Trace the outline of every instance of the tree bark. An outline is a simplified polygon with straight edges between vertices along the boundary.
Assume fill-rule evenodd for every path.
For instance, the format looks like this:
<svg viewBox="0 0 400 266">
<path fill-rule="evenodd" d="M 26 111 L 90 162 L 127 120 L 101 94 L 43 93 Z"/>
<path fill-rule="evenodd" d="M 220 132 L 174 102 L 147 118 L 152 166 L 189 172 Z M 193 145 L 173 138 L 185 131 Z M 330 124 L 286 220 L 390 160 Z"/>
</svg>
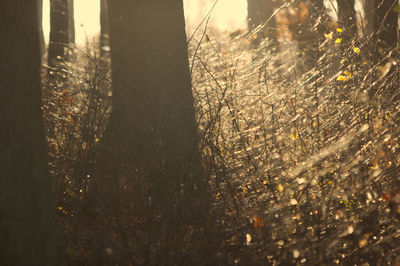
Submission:
<svg viewBox="0 0 400 266">
<path fill-rule="evenodd" d="M 0 36 L 8 36 L 0 44 L 0 57 L 2 62 L 0 66 L 0 159 L 0 259 L 2 265 L 14 266 L 43 265 L 60 265 L 59 256 L 59 238 L 57 228 L 55 198 L 51 188 L 51 182 L 47 164 L 47 150 L 43 127 L 41 109 L 41 93 L 39 69 L 40 65 L 39 29 L 38 20 L 38 8 L 37 1 L 13 0 L 1 0 L 0 5 Z"/>
<path fill-rule="evenodd" d="M 67 9 L 68 15 L 68 40 L 70 44 L 75 44 L 75 31 L 74 12 L 74 0 L 68 0 L 68 11 Z"/>
<path fill-rule="evenodd" d="M 50 35 L 49 44 L 48 59 L 48 63 L 50 67 L 54 67 L 59 60 L 65 56 L 65 47 L 68 43 L 69 36 L 68 29 L 69 24 L 68 21 L 68 0 L 50 0 Z"/>
<path fill-rule="evenodd" d="M 275 48 L 278 46 L 278 40 L 277 27 L 275 17 L 270 17 L 274 14 L 275 9 L 279 7 L 280 0 L 248 0 L 248 25 L 249 31 L 253 31 L 259 26 L 266 23 L 266 25 L 252 34 L 252 42 L 256 47 L 261 41 L 261 40 L 267 37 Z"/>
<path fill-rule="evenodd" d="M 100 0 L 100 24 L 101 28 L 100 37 L 100 51 L 102 55 L 104 55 L 108 54 L 110 48 L 109 37 L 110 32 L 109 31 L 109 19 L 108 8 L 108 4 L 107 0 Z"/>
<path fill-rule="evenodd" d="M 363 8 L 365 19 L 364 27 L 364 31 L 363 34 L 365 35 L 369 35 L 375 32 L 376 28 L 375 24 L 375 0 L 363 0 Z"/>
<path fill-rule="evenodd" d="M 349 43 L 352 39 L 357 37 L 357 22 L 355 10 L 355 5 L 354 0 L 337 0 L 338 10 L 338 17 L 339 27 L 343 28 L 343 32 L 342 36 L 344 37 L 344 43 Z"/>
<path fill-rule="evenodd" d="M 309 12 L 310 22 L 313 27 L 312 29 L 315 33 L 317 37 L 318 38 L 314 38 L 320 40 L 318 41 L 324 40 L 324 34 L 326 31 L 327 25 L 324 24 L 328 22 L 327 14 L 326 13 L 326 9 L 324 5 L 324 1 L 322 0 L 305 0 Z"/>
<path fill-rule="evenodd" d="M 37 0 L 38 2 L 38 20 L 39 38 L 40 48 L 41 58 L 45 52 L 46 48 L 45 47 L 45 41 L 43 29 L 43 0 Z"/>
<path fill-rule="evenodd" d="M 324 41 L 324 35 L 328 23 L 328 19 L 323 1 L 324 0 L 306 0 L 304 1 L 300 1 L 298 5 L 304 4 L 308 12 L 308 18 L 304 22 L 304 24 L 300 25 L 297 36 L 298 46 L 301 56 L 304 59 L 305 69 L 307 71 L 316 66 L 317 63 L 320 56 L 319 47 Z"/>
<path fill-rule="evenodd" d="M 397 45 L 398 39 L 398 12 L 395 11 L 394 8 L 398 4 L 398 0 L 375 0 L 375 10 L 376 20 L 375 24 L 376 28 L 379 32 L 378 37 L 378 47 L 386 48 L 392 46 Z"/>
<path fill-rule="evenodd" d="M 178 256 L 185 251 L 195 254 L 194 240 L 185 243 L 183 236 L 188 233 L 189 228 L 199 228 L 206 216 L 207 180 L 203 174 L 198 147 L 198 139 L 194 116 L 193 100 L 190 76 L 182 1 L 170 0 L 109 0 L 113 94 L 113 107 L 108 128 L 103 141 L 104 153 L 99 155 L 98 166 L 98 178 L 100 194 L 104 193 L 112 206 L 117 210 L 123 196 L 118 185 L 125 178 L 140 185 L 143 189 L 139 192 L 134 192 L 139 186 L 133 186 L 126 201 L 131 201 L 135 209 L 129 212 L 136 216 L 141 208 L 146 210 L 145 216 L 141 217 L 149 226 L 141 232 L 160 245 L 161 252 L 148 251 L 159 259 L 164 254 L 165 264 L 187 264 L 182 261 L 187 256 Z M 143 254 L 123 240 L 127 254 Z M 192 255 L 192 259 L 208 259 L 197 257 Z M 159 264 L 155 260 L 147 264 Z M 114 193 L 108 188 L 114 187 Z"/>
<path fill-rule="evenodd" d="M 73 24 L 73 0 L 50 0 L 50 35 L 48 57 L 48 65 L 53 68 L 57 65 L 57 61 L 58 62 L 66 57 L 66 49 L 67 45 L 73 42 L 75 34 Z"/>
</svg>

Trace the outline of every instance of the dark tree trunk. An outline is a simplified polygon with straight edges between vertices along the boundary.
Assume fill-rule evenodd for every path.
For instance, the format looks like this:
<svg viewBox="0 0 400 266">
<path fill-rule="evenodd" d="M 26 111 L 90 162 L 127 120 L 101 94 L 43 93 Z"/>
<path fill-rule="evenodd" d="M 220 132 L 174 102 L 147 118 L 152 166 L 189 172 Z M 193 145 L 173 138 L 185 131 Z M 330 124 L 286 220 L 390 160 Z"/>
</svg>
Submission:
<svg viewBox="0 0 400 266">
<path fill-rule="evenodd" d="M 68 40 L 70 44 L 74 44 L 75 42 L 75 31 L 74 12 L 74 0 L 68 0 Z"/>
<path fill-rule="evenodd" d="M 357 37 L 357 22 L 354 3 L 354 0 L 337 0 L 338 10 L 338 19 L 339 25 L 343 30 L 343 35 L 342 33 L 344 43 L 348 43 L 353 39 Z"/>
<path fill-rule="evenodd" d="M 45 41 L 42 22 L 43 20 L 43 0 L 37 0 L 38 2 L 38 18 L 39 36 L 40 49 L 41 57 L 45 52 L 46 47 L 45 46 Z"/>
<path fill-rule="evenodd" d="M 0 254 L 0 265 L 16 266 L 41 265 L 60 265 L 59 256 L 59 240 L 57 228 L 55 199 L 51 187 L 51 182 L 47 164 L 47 150 L 43 127 L 41 109 L 41 93 L 39 69 L 40 65 L 39 28 L 38 22 L 37 1 L 13 0 L 1 0 L 0 5 L 0 36 L 8 36 L 0 44 L 0 123 L 1 127 L 0 134 Z"/>
<path fill-rule="evenodd" d="M 371 34 L 376 30 L 375 21 L 375 0 L 363 0 L 363 9 L 365 16 L 365 20 L 362 25 L 364 26 L 363 29 L 363 35 L 366 36 Z"/>
<path fill-rule="evenodd" d="M 257 46 L 261 40 L 267 37 L 271 42 L 273 46 L 277 47 L 278 43 L 278 38 L 276 21 L 274 16 L 272 16 L 274 12 L 279 6 L 280 0 L 248 0 L 248 25 L 249 31 L 253 31 L 252 38 L 252 43 Z M 254 31 L 257 27 L 265 23 L 265 26 L 256 31 Z"/>
<path fill-rule="evenodd" d="M 316 66 L 317 63 L 320 56 L 319 49 L 320 45 L 324 42 L 324 35 L 328 22 L 328 18 L 324 4 L 322 0 L 305 0 L 298 3 L 299 7 L 304 4 L 308 12 L 308 16 L 306 20 L 301 24 L 298 30 L 297 36 L 298 46 L 301 57 L 304 61 L 305 69 L 307 71 Z"/>
<path fill-rule="evenodd" d="M 50 0 L 50 35 L 48 55 L 48 63 L 50 67 L 55 67 L 60 60 L 66 58 L 65 48 L 70 42 L 70 38 L 72 37 L 71 30 L 71 23 L 70 21 L 71 17 L 69 9 L 71 6 L 71 0 Z"/>
<path fill-rule="evenodd" d="M 319 43 L 324 40 L 324 33 L 326 32 L 326 28 L 329 27 L 324 23 L 328 23 L 328 17 L 326 13 L 326 9 L 324 5 L 324 1 L 322 0 L 306 0 L 307 7 L 309 12 L 310 23 L 311 29 L 314 32 L 315 36 L 314 40 L 318 41 L 318 43 Z"/>
<path fill-rule="evenodd" d="M 379 32 L 378 37 L 378 47 L 386 48 L 390 46 L 396 45 L 398 40 L 398 12 L 395 11 L 394 8 L 398 4 L 398 0 L 375 0 L 375 4 L 376 28 Z"/>
<path fill-rule="evenodd" d="M 108 5 L 108 1 L 106 0 L 100 0 L 100 24 L 101 28 L 100 37 L 100 44 L 101 54 L 103 55 L 107 55 L 109 51 L 110 47 L 109 38 L 109 24 Z"/>
<path fill-rule="evenodd" d="M 57 61 L 65 56 L 65 47 L 69 41 L 68 25 L 69 27 L 68 18 L 68 0 L 50 0 L 50 37 L 49 41 L 48 62 L 49 66 L 54 67 Z"/>
<path fill-rule="evenodd" d="M 182 1 L 170 0 L 109 0 L 113 94 L 113 107 L 108 128 L 103 141 L 104 153 L 99 155 L 98 174 L 99 190 L 103 190 L 112 207 L 118 210 L 124 195 L 120 191 L 120 183 L 126 178 L 137 185 L 130 187 L 129 197 L 125 198 L 124 202 L 130 201 L 131 215 L 139 215 L 141 209 L 147 211 L 140 219 L 146 224 L 146 228 L 134 229 L 147 236 L 149 240 L 157 244 L 159 251 L 150 248 L 142 252 L 120 237 L 129 259 L 133 257 L 129 253 L 139 257 L 147 253 L 154 253 L 148 258 L 147 264 L 172 264 L 186 264 L 186 259 L 199 260 L 209 259 L 191 255 L 187 257 L 181 253 L 196 254 L 195 248 L 200 246 L 194 243 L 201 240 L 193 235 L 189 243 L 183 239 L 191 228 L 199 228 L 207 212 L 205 208 L 207 180 L 203 174 L 199 156 L 197 131 L 194 116 L 194 110 L 187 50 Z M 123 234 L 119 229 L 120 235 L 129 234 L 126 230 Z M 135 239 L 129 241 L 134 243 Z"/>
</svg>

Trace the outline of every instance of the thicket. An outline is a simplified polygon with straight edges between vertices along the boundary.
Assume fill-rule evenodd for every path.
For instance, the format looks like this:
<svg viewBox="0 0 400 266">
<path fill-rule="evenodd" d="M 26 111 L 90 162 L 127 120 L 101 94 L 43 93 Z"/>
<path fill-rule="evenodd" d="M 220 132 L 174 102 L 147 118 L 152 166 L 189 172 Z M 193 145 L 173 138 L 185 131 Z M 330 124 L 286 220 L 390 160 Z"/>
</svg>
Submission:
<svg viewBox="0 0 400 266">
<path fill-rule="evenodd" d="M 400 250 L 400 213 L 399 140 L 400 132 L 398 46 L 376 51 L 376 33 L 361 38 L 348 36 L 342 28 L 333 23 L 325 25 L 324 37 L 319 35 L 310 24 L 310 43 L 318 46 L 297 45 L 294 39 L 289 44 L 281 43 L 280 50 L 272 49 L 268 38 L 261 41 L 256 48 L 250 44 L 255 32 L 228 37 L 217 32 L 208 31 L 205 23 L 189 41 L 189 54 L 202 161 L 209 179 L 212 206 L 209 223 L 203 227 L 205 237 L 211 238 L 209 248 L 200 247 L 201 241 L 193 245 L 190 231 L 183 241 L 190 243 L 187 250 L 178 254 L 202 256 L 194 260 L 200 265 L 212 262 L 217 265 L 258 265 L 335 264 L 398 265 Z M 111 108 L 111 95 L 110 60 L 96 49 L 97 45 L 88 45 L 87 51 L 71 48 L 69 62 L 61 62 L 44 84 L 44 100 L 43 107 L 50 150 L 50 165 L 58 197 L 59 220 L 64 232 L 66 254 L 71 265 L 129 265 L 129 261 L 138 265 L 154 262 L 166 265 L 171 254 L 164 254 L 151 240 L 154 236 L 144 235 L 147 210 L 129 214 L 129 205 L 123 210 L 104 205 L 104 201 L 96 192 L 96 177 L 94 171 L 96 156 Z M 127 181 L 111 185 L 120 192 L 122 202 L 125 197 L 134 197 L 137 201 L 148 200 L 139 183 L 134 190 L 125 188 L 132 185 Z M 188 258 L 181 257 L 168 263 L 183 264 Z M 158 191 L 160 197 L 168 199 L 169 191 Z M 318 55 L 316 60 L 308 57 L 310 53 Z M 307 47 L 307 53 L 295 47 Z M 314 60 L 310 68 L 309 60 Z"/>
</svg>

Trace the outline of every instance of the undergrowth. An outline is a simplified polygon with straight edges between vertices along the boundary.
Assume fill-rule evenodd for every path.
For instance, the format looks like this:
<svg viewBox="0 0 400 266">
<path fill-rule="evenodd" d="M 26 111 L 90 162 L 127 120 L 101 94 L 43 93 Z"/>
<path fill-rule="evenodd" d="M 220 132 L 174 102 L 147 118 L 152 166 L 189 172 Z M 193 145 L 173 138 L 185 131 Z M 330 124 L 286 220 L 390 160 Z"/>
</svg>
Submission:
<svg viewBox="0 0 400 266">
<path fill-rule="evenodd" d="M 332 28 L 315 49 L 319 56 L 313 67 L 305 70 L 304 61 L 310 59 L 299 56 L 302 52 L 295 49 L 282 49 L 275 54 L 267 39 L 255 50 L 248 50 L 248 42 L 253 34 L 245 34 L 233 40 L 224 41 L 207 35 L 206 42 L 192 43 L 192 81 L 196 103 L 204 160 L 212 176 L 217 211 L 221 214 L 219 221 L 228 236 L 223 242 L 226 251 L 236 264 L 245 265 L 337 264 L 366 263 L 373 265 L 389 264 L 399 260 L 399 191 L 400 180 L 398 174 L 399 102 L 397 57 L 392 56 L 398 52 L 393 48 L 373 57 L 367 45 L 372 37 L 343 41 L 340 28 Z"/>
<path fill-rule="evenodd" d="M 311 67 L 305 65 L 306 57 L 296 48 L 295 41 L 274 51 L 266 39 L 255 48 L 250 45 L 252 33 L 244 33 L 233 38 L 229 38 L 204 30 L 192 38 L 189 44 L 189 52 L 194 100 L 203 164 L 211 180 L 212 212 L 217 218 L 212 225 L 219 233 L 212 236 L 219 245 L 213 252 L 218 256 L 220 265 L 247 265 L 346 264 L 393 265 L 399 261 L 400 233 L 399 225 L 400 210 L 399 143 L 400 129 L 397 48 L 393 47 L 379 54 L 370 49 L 371 37 L 342 41 L 341 29 L 332 27 L 313 52 L 319 56 Z M 99 56 L 97 50 L 92 47 L 86 51 L 71 49 L 75 59 L 60 65 L 52 78 L 44 84 L 44 109 L 50 153 L 50 164 L 58 197 L 59 218 L 66 240 L 66 252 L 71 265 L 100 265 L 106 263 L 125 265 L 117 247 L 107 245 L 99 234 L 102 224 L 115 223 L 115 218 L 112 214 L 93 208 L 102 202 L 91 194 L 96 148 L 106 127 L 110 110 L 111 84 L 109 60 Z M 124 236 L 109 236 L 116 242 Z M 141 248 L 151 252 L 152 248 L 150 244 Z M 119 220 L 121 224 L 133 222 L 128 220 Z M 131 219 L 140 219 L 136 213 Z M 146 262 L 138 259 L 137 264 Z"/>
</svg>

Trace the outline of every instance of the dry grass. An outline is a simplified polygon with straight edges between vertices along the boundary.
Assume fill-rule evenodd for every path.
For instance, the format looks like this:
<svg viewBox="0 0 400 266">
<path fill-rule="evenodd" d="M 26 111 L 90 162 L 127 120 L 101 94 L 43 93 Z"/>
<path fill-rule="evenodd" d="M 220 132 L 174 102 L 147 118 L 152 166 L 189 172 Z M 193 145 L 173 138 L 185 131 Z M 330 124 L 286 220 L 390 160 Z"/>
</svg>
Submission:
<svg viewBox="0 0 400 266">
<path fill-rule="evenodd" d="M 328 39 L 318 47 L 319 59 L 313 67 L 305 67 L 305 55 L 300 56 L 294 42 L 282 46 L 280 51 L 272 52 L 266 40 L 255 50 L 249 48 L 249 34 L 227 38 L 212 32 L 203 31 L 190 40 L 189 51 L 193 90 L 204 166 L 210 177 L 213 204 L 212 213 L 217 218 L 204 228 L 215 227 L 215 235 L 207 235 L 219 244 L 214 250 L 204 249 L 217 255 L 221 265 L 250 265 L 331 264 L 368 263 L 378 265 L 394 263 L 400 251 L 399 210 L 400 201 L 399 152 L 399 109 L 397 52 L 395 48 L 377 59 L 370 56 L 367 45 L 370 40 L 356 39 L 350 47 L 343 47 Z M 67 239 L 67 253 L 73 265 L 88 265 L 101 262 L 117 263 L 111 257 L 120 255 L 117 250 L 106 247 L 103 238 L 98 235 L 102 224 L 116 222 L 111 214 L 92 209 L 102 203 L 91 201 L 91 181 L 95 160 L 96 145 L 105 129 L 110 108 L 110 77 L 109 66 L 90 49 L 86 53 L 76 52 L 78 60 L 61 66 L 68 79 L 45 85 L 44 93 L 44 107 L 50 150 L 51 166 L 59 199 L 60 221 Z M 135 249 L 153 250 L 150 244 L 135 243 Z M 102 219 L 103 223 L 93 224 L 95 220 Z M 119 238 L 113 235 L 113 241 L 117 242 Z M 133 221 L 121 220 L 122 224 Z M 130 218 L 138 219 L 138 214 Z"/>
</svg>

